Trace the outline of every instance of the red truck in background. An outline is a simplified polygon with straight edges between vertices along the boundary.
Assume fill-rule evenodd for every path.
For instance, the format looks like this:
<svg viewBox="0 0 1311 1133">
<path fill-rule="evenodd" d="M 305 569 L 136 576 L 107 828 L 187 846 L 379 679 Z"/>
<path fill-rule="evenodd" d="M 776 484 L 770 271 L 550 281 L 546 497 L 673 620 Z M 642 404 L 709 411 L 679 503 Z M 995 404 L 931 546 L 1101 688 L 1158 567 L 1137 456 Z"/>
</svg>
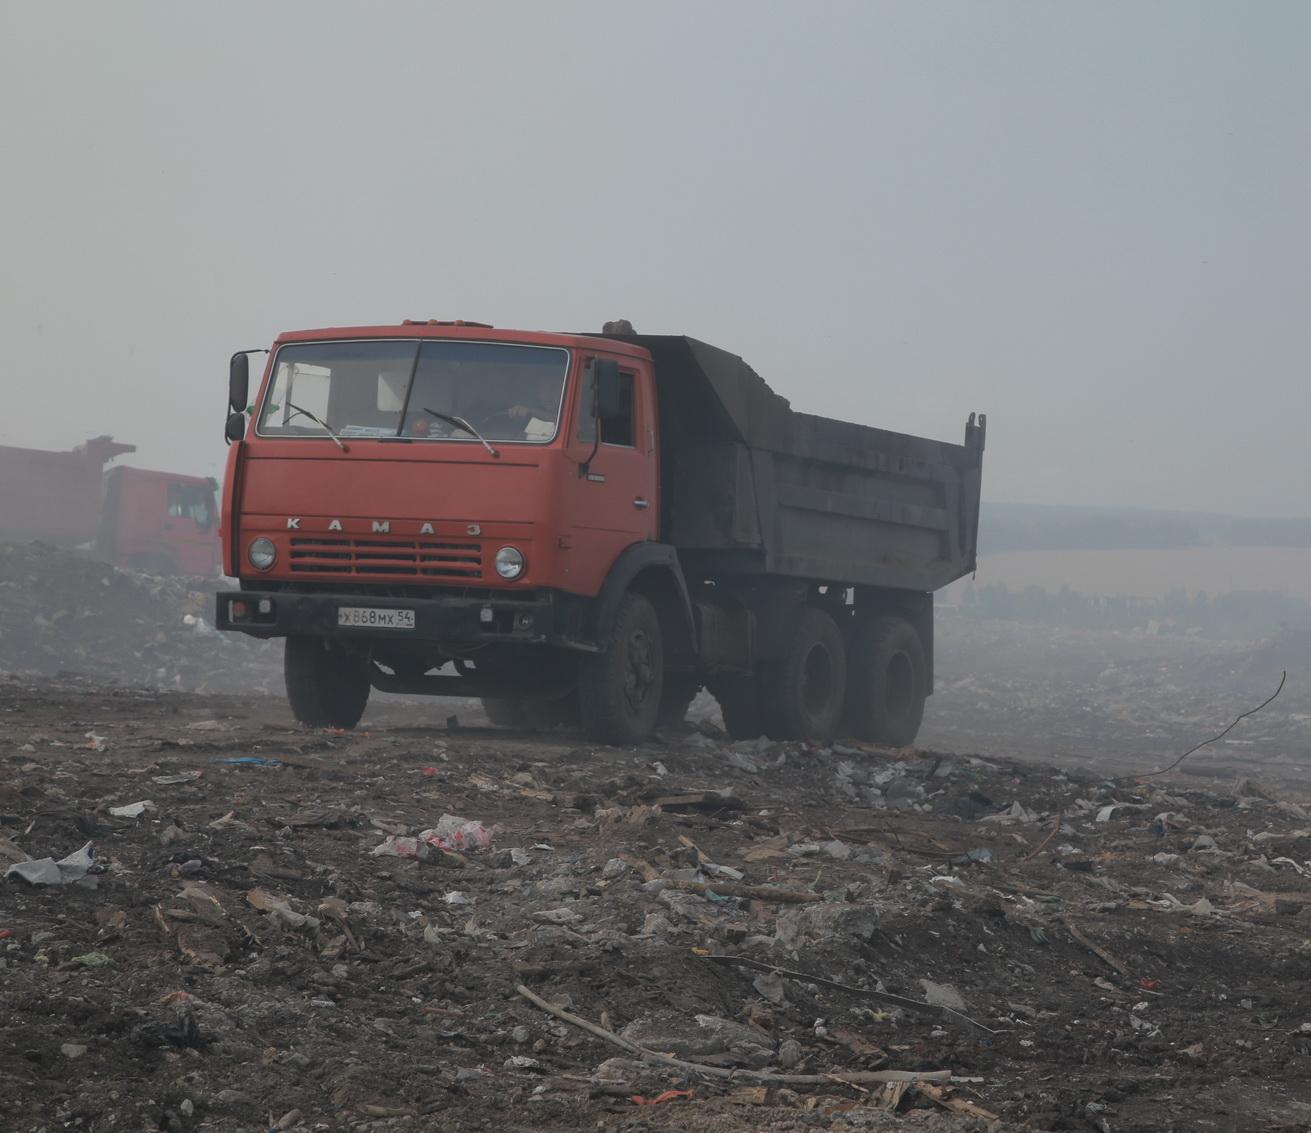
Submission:
<svg viewBox="0 0 1311 1133">
<path fill-rule="evenodd" d="M 399 324 L 283 333 L 273 345 L 260 391 L 249 409 L 249 352 L 234 354 L 229 375 L 228 459 L 223 502 L 224 566 L 241 586 L 216 595 L 216 627 L 285 641 L 285 679 L 292 712 L 309 726 L 354 727 L 372 690 L 481 698 L 494 723 L 577 722 L 595 741 L 640 743 L 658 724 L 678 721 L 703 685 L 719 699 L 730 734 L 828 742 L 841 732 L 892 745 L 912 742 L 933 686 L 933 591 L 974 569 L 985 422 L 971 415 L 960 446 L 796 412 L 737 356 L 685 336 L 559 334 L 495 329 L 484 324 L 409 321 Z"/>
<path fill-rule="evenodd" d="M 215 575 L 220 562 L 216 484 L 213 479 L 119 466 L 105 470 L 113 458 L 136 450 L 103 435 L 65 452 L 0 446 L 0 541 L 40 541 L 63 547 L 79 547 L 101 560 L 158 574 Z"/>
</svg>

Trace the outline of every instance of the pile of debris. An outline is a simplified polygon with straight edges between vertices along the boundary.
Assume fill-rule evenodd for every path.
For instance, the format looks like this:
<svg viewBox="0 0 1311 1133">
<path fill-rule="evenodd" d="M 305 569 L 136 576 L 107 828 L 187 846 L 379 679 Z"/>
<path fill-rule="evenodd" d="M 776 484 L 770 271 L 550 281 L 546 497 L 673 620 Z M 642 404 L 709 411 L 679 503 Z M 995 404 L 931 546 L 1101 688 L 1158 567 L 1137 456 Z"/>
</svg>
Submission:
<svg viewBox="0 0 1311 1133">
<path fill-rule="evenodd" d="M 159 577 L 113 566 L 40 543 L 0 545 L 0 673 L 25 674 L 75 673 L 136 686 L 221 692 L 265 691 L 280 688 L 281 649 L 254 640 L 215 631 L 211 623 L 218 580 Z"/>
</svg>

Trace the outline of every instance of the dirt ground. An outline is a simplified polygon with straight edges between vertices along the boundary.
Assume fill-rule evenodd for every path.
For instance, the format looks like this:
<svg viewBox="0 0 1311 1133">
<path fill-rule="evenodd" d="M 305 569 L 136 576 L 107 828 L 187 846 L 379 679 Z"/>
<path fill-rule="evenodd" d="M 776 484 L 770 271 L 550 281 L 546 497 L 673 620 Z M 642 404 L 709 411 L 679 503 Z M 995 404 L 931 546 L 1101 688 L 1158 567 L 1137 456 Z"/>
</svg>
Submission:
<svg viewBox="0 0 1311 1133">
<path fill-rule="evenodd" d="M 113 682 L 104 647 L 87 647 L 66 667 L 51 603 L 6 583 L 0 558 L 0 871 L 18 865 L 0 884 L 0 1109 L 5 1130 L 772 1130 L 1290 1130 L 1311 1128 L 1311 812 L 1295 641 L 1241 646 L 1035 638 L 1036 630 L 943 622 L 939 689 L 918 750 L 724 742 L 707 703 L 696 726 L 633 751 L 596 748 L 567 733 L 535 735 L 490 729 L 469 703 L 412 703 L 380 697 L 353 734 L 295 726 L 279 696 L 146 688 L 147 664 L 168 684 L 201 684 L 266 689 L 276 669 L 268 650 L 210 644 L 194 590 L 92 574 L 58 592 L 68 610 L 92 609 L 86 587 L 123 587 L 120 601 L 87 617 L 125 673 Z M 1167 776 L 1139 778 L 1267 696 L 1284 667 L 1294 671 L 1277 702 Z M 480 823 L 463 844 L 406 846 L 446 814 Z"/>
<path fill-rule="evenodd" d="M 541 1129 L 978 1128 L 988 1120 L 941 1107 L 972 1102 L 1010 1128 L 1099 1130 L 1304 1129 L 1311 1125 L 1311 1005 L 1310 900 L 1311 814 L 1250 784 L 1222 791 L 1179 781 L 1115 785 L 1025 762 L 912 752 L 724 744 L 697 732 L 630 752 L 588 748 L 569 737 L 413 725 L 411 709 L 373 711 L 367 729 L 342 735 L 296 728 L 278 700 L 115 689 L 67 678 L 0 683 L 0 851 L 10 860 L 64 856 L 91 842 L 96 870 L 81 882 L 36 887 L 11 876 L 0 891 L 3 970 L 0 1089 L 11 1130 L 346 1128 Z M 418 860 L 372 854 L 388 837 L 433 827 L 445 812 L 490 826 L 492 847 Z M 651 1064 L 529 1003 L 518 986 L 644 1047 L 735 1076 Z M 951 1072 L 951 1084 L 923 1089 L 841 1084 L 841 1074 L 881 1069 Z M 860 989 L 955 1005 L 964 1018 L 867 998 Z M 751 1071 L 819 1077 L 820 1085 L 757 1083 Z M 837 981 L 844 989 L 767 971 L 772 967 Z M 110 808 L 149 800 L 139 817 L 114 817 Z M 657 1105 L 637 1105 L 668 1090 L 688 1090 Z"/>
</svg>

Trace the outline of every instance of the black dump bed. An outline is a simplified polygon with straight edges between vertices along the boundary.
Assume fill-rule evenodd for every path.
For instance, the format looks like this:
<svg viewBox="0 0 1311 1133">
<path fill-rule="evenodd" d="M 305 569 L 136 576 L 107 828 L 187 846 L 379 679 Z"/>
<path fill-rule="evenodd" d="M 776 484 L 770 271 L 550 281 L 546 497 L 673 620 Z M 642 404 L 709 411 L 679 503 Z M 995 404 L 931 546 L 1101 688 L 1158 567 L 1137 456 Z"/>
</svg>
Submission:
<svg viewBox="0 0 1311 1133">
<path fill-rule="evenodd" d="M 662 536 L 705 573 L 763 573 L 822 582 L 931 591 L 973 571 L 975 564 L 985 419 L 970 417 L 962 446 L 796 412 L 739 357 L 686 336 L 609 336 L 645 346 L 655 358 L 661 429 Z"/>
</svg>

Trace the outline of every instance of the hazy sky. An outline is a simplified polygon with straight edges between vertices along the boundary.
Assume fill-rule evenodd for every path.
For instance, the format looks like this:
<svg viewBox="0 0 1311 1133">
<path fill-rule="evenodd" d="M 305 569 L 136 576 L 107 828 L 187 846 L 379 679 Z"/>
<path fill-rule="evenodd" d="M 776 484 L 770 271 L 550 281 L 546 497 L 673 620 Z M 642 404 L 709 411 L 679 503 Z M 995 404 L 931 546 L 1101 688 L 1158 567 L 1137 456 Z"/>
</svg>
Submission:
<svg viewBox="0 0 1311 1133">
<path fill-rule="evenodd" d="M 1 324 L 7 356 L 0 442 L 62 447 L 103 431 L 140 445 L 135 463 L 217 475 L 221 468 L 227 355 L 267 343 L 280 329 L 460 317 L 525 328 L 590 329 L 621 315 L 646 332 L 689 333 L 741 354 L 797 408 L 957 441 L 970 409 L 991 414 L 984 494 L 994 500 L 1310 514 L 1311 329 L 1311 3 L 1209 3 L 570 3 L 22 3 L 0 0 Z"/>
</svg>

